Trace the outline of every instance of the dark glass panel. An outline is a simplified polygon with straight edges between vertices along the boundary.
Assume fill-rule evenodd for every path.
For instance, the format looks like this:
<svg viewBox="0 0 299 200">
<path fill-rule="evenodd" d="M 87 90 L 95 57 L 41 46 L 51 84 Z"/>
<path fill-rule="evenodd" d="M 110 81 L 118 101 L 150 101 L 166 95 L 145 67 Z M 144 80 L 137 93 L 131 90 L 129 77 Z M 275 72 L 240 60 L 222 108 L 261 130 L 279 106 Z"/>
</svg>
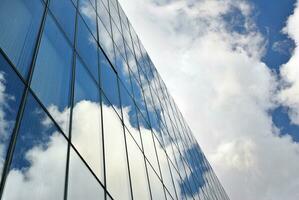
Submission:
<svg viewBox="0 0 299 200">
<path fill-rule="evenodd" d="M 110 104 L 111 103 L 114 107 L 119 108 L 120 108 L 119 94 L 118 89 L 117 77 L 115 72 L 106 58 L 102 52 L 100 50 L 99 54 L 100 64 L 100 72 L 101 76 L 100 77 L 102 89 Z"/>
<path fill-rule="evenodd" d="M 32 80 L 31 87 L 40 100 L 53 116 L 54 119 L 60 124 L 62 129 L 66 133 L 68 132 L 68 128 L 69 98 L 70 90 L 72 54 L 72 50 L 61 31 L 58 28 L 50 15 L 48 14 L 45 27 L 36 61 L 34 72 Z M 63 116 L 59 115 L 60 112 L 64 112 L 66 114 Z"/>
<path fill-rule="evenodd" d="M 57 129 L 56 127 L 31 94 L 29 94 L 26 105 L 17 140 L 9 173 L 7 179 L 3 195 L 3 199 L 10 200 L 25 200 L 30 199 L 35 200 L 46 199 L 63 199 L 66 163 L 67 142 L 61 133 Z"/>
<path fill-rule="evenodd" d="M 96 79 L 98 75 L 98 71 L 97 52 L 97 43 L 95 39 L 89 30 L 81 17 L 78 17 L 78 25 L 77 44 L 77 48 L 80 56 L 86 64 L 87 65 L 89 70 Z"/>
<path fill-rule="evenodd" d="M 29 0 L 25 1 L 21 0 L 0 0 L 0 46 L 5 52 L 8 56 L 12 62 L 18 69 L 23 76 L 26 77 L 30 66 L 33 55 L 34 47 L 36 42 L 37 36 L 41 22 L 44 7 L 40 0 Z"/>
<path fill-rule="evenodd" d="M 74 39 L 75 29 L 75 22 L 76 10 L 71 0 L 51 0 L 50 3 L 50 8 L 58 22 L 59 22 L 61 26 L 64 30 L 72 43 Z"/>
</svg>

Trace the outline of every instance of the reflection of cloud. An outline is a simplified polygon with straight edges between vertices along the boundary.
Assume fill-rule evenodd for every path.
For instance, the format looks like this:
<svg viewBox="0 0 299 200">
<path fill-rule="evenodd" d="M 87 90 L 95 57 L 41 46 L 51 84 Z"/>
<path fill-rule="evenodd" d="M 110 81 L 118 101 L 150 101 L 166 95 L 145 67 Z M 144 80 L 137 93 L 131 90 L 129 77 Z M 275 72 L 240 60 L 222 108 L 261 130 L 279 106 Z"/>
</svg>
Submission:
<svg viewBox="0 0 299 200">
<path fill-rule="evenodd" d="M 298 190 L 293 189 L 298 187 L 299 180 L 296 175 L 299 161 L 298 151 L 299 146 L 287 137 L 278 137 L 278 130 L 274 126 L 268 113 L 274 106 L 273 101 L 277 84 L 275 76 L 261 60 L 265 51 L 265 40 L 257 29 L 252 16 L 255 9 L 247 1 L 217 0 L 179 1 L 171 0 L 159 5 L 153 0 L 140 1 L 134 0 L 129 2 L 122 0 L 120 2 L 150 55 L 175 99 L 192 128 L 197 138 L 229 195 L 233 199 L 242 199 L 246 200 L 257 199 L 294 199 L 298 199 Z M 293 84 L 292 90 L 286 90 L 284 96 L 288 105 L 292 105 L 293 110 L 299 110 L 298 99 L 299 84 Z M 236 8 L 242 17 L 241 31 L 237 31 L 225 20 L 224 15 L 235 15 Z M 294 83 L 298 74 L 298 59 L 294 58 L 292 62 L 293 68 L 289 67 L 287 79 Z M 293 15 L 292 36 L 298 38 L 298 23 L 297 14 Z M 240 168 L 244 166 L 247 170 Z"/>
<path fill-rule="evenodd" d="M 67 145 L 65 140 L 60 133 L 54 132 L 46 142 L 48 144 L 37 144 L 25 153 L 25 158 L 29 163 L 28 168 L 18 169 L 14 168 L 9 173 L 4 194 L 5 199 L 9 200 L 20 199 L 40 199 L 42 196 L 44 200 L 51 199 L 59 199 L 63 193 L 64 183 L 65 164 Z M 77 103 L 73 110 L 73 117 L 72 142 L 81 155 L 101 181 L 103 181 L 103 176 L 102 172 L 103 166 L 102 160 L 100 104 L 84 100 Z M 106 162 L 110 163 L 107 169 L 111 175 L 107 176 L 108 186 L 115 190 L 117 188 L 117 194 L 122 195 L 117 197 L 119 199 L 125 199 L 125 197 L 129 197 L 127 189 L 123 184 L 126 180 L 120 180 L 127 173 L 126 164 L 121 165 L 119 162 L 126 163 L 124 147 L 123 133 L 121 123 L 113 108 L 103 105 L 104 125 L 106 143 L 105 147 L 108 154 Z M 85 170 L 87 170 L 71 150 L 70 174 L 69 185 L 69 195 L 74 199 L 81 199 L 82 196 L 94 197 L 101 194 L 100 186 L 96 187 L 96 180 Z M 148 150 L 154 146 L 146 146 L 148 144 L 153 144 L 150 130 L 141 127 L 144 143 L 148 158 L 152 163 L 156 159 L 154 151 Z M 58 124 L 66 124 L 65 117 L 69 112 L 69 108 L 60 113 L 53 105 L 49 108 L 55 116 L 55 119 L 61 120 Z M 134 185 L 136 190 L 145 191 L 136 183 L 144 181 L 141 175 L 145 171 L 134 170 L 136 184 Z M 127 107 L 124 112 L 125 121 L 130 131 L 134 134 L 139 135 L 138 130 L 130 125 L 129 120 L 129 110 Z M 167 159 L 160 157 L 160 166 L 163 172 L 168 172 Z M 44 117 L 40 123 L 46 128 L 51 126 L 50 118 Z M 164 182 L 168 184 L 171 183 L 171 174 L 164 175 Z M 138 160 L 136 154 L 130 154 L 130 161 Z M 159 153 L 163 152 L 162 148 L 155 141 Z M 18 192 L 14 192 L 15 188 L 18 188 Z M 80 184 L 76 183 L 80 178 Z M 124 159 L 120 162 L 120 157 Z"/>
</svg>

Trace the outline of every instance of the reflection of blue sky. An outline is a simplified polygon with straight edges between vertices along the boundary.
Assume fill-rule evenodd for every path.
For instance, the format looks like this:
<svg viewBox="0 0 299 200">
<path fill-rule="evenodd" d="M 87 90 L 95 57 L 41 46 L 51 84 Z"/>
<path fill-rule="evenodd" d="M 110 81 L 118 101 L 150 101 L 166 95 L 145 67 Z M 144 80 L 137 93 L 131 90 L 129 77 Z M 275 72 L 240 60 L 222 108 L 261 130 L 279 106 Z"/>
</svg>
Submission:
<svg viewBox="0 0 299 200">
<path fill-rule="evenodd" d="M 190 184 L 191 188 L 191 194 L 185 189 L 181 191 L 183 191 L 188 195 L 195 195 L 200 192 L 200 189 L 206 184 L 205 182 L 204 175 L 208 170 L 208 169 L 204 164 L 204 162 L 202 162 L 204 158 L 199 147 L 200 146 L 194 145 L 191 148 L 187 149 L 184 153 L 184 157 L 188 163 L 190 168 L 191 168 L 191 173 L 186 179 L 185 178 L 181 184 L 181 187 L 186 187 L 188 181 L 193 183 L 194 184 Z M 198 157 L 195 160 L 194 157 Z M 195 182 L 192 180 L 196 180 Z"/>
<path fill-rule="evenodd" d="M 48 121 L 47 116 L 38 104 L 36 100 L 30 95 L 29 95 L 27 99 L 26 107 L 25 108 L 23 117 L 19 132 L 18 138 L 15 149 L 12 163 L 11 168 L 23 169 L 30 166 L 31 164 L 26 154 L 28 151 L 34 147 L 40 147 L 46 149 L 51 136 L 56 130 L 52 123 L 45 123 Z"/>
<path fill-rule="evenodd" d="M 21 82 L 9 65 L 1 55 L 0 57 L 0 171 L 2 167 L 1 166 L 3 161 L 4 161 L 8 146 L 14 126 L 16 117 L 17 115 L 18 109 L 23 91 L 23 86 Z M 1 170 L 0 173 L 1 175 Z"/>
</svg>

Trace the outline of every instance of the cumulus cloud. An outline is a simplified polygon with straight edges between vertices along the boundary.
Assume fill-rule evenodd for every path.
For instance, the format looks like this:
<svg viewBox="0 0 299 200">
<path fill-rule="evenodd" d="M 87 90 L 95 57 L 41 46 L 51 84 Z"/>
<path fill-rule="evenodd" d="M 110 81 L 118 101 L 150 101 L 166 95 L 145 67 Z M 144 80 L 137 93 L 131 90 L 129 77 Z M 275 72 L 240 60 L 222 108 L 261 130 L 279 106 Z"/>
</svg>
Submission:
<svg viewBox="0 0 299 200">
<path fill-rule="evenodd" d="M 256 199 L 263 200 L 298 199 L 299 193 L 296 189 L 299 185 L 299 180 L 296 176 L 299 160 L 299 145 L 293 142 L 288 136 L 280 137 L 278 129 L 274 126 L 269 112 L 276 107 L 277 77 L 261 60 L 265 52 L 266 40 L 255 26 L 253 14 L 254 6 L 243 0 L 233 1 L 229 0 L 167 1 L 160 3 L 153 0 L 128 2 L 121 0 L 120 2 L 144 45 L 181 110 L 186 118 L 199 142 L 215 170 L 231 199 Z M 292 83 L 292 87 L 288 87 L 282 94 L 281 98 L 295 109 L 291 110 L 293 121 L 298 120 L 298 99 L 296 93 L 299 89 L 295 83 L 298 73 L 297 60 L 294 56 L 291 62 L 293 67 L 284 67 L 282 72 L 288 81 L 288 86 Z M 297 13 L 289 19 L 287 29 L 292 37 L 298 38 Z M 239 19 L 231 19 L 236 15 Z M 298 51 L 296 47 L 294 54 Z M 286 68 L 292 71 L 287 72 Z"/>
<path fill-rule="evenodd" d="M 284 85 L 279 95 L 279 100 L 280 98 L 281 103 L 289 108 L 289 114 L 291 121 L 295 124 L 299 124 L 299 67 L 298 69 L 299 63 L 299 27 L 298 23 L 299 17 L 299 7 L 297 1 L 296 7 L 293 14 L 289 18 L 286 26 L 283 30 L 295 43 L 296 46 L 292 53 L 292 56 L 288 62 L 281 67 L 280 71 L 282 79 Z"/>
</svg>

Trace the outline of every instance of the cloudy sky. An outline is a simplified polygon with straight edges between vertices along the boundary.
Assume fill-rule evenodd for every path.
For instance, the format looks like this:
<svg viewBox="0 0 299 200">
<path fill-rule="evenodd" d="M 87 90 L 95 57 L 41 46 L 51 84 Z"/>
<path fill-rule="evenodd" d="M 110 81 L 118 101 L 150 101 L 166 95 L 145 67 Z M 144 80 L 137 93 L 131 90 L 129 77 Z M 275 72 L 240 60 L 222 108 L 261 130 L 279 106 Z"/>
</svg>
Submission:
<svg viewBox="0 0 299 200">
<path fill-rule="evenodd" d="M 192 129 L 198 141 L 231 199 L 255 200 L 299 200 L 299 178 L 297 174 L 299 167 L 299 73 L 299 3 L 294 0 L 176 0 L 119 0 L 128 17 L 177 103 Z"/>
</svg>

